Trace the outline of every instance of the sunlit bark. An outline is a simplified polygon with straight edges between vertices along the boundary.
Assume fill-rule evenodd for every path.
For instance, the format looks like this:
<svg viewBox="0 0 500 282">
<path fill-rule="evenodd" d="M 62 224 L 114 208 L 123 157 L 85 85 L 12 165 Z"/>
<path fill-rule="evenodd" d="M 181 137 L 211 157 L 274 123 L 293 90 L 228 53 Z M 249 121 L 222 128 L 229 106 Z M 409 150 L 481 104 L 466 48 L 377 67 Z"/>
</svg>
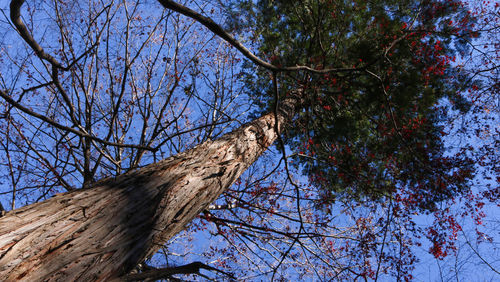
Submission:
<svg viewBox="0 0 500 282">
<path fill-rule="evenodd" d="M 118 278 L 126 274 L 147 257 L 155 253 L 166 241 L 179 232 L 239 177 L 277 138 L 277 131 L 293 113 L 294 98 L 289 98 L 277 113 L 271 112 L 214 141 L 208 141 L 180 154 L 113 179 L 104 179 L 91 188 L 57 195 L 48 200 L 15 210 L 0 219 L 0 277 L 4 277 L 7 281 L 24 280 L 28 281 L 43 280 L 71 281 L 75 280 L 88 281 Z"/>
</svg>

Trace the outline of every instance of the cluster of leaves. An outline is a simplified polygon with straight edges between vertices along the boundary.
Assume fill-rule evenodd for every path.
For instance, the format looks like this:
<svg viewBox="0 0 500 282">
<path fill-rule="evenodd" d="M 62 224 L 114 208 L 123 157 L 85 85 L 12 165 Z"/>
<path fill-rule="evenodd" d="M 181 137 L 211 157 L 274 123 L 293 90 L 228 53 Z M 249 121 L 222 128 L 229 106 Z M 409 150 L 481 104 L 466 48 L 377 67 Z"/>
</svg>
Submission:
<svg viewBox="0 0 500 282">
<path fill-rule="evenodd" d="M 456 109 L 464 113 L 469 110 L 469 102 L 460 95 L 460 91 L 473 86 L 474 81 L 452 66 L 457 55 L 467 50 L 466 41 L 479 36 L 470 30 L 474 20 L 461 3 L 455 1 L 304 1 L 299 4 L 289 1 L 271 1 L 263 0 L 254 5 L 247 3 L 241 6 L 254 17 L 257 34 L 252 35 L 260 40 L 259 53 L 277 66 L 305 65 L 318 70 L 333 69 L 339 70 L 323 73 L 282 74 L 279 82 L 282 96 L 297 86 L 303 89 L 303 100 L 294 123 L 288 130 L 288 143 L 296 152 L 297 162 L 330 202 L 336 197 L 348 196 L 359 200 L 367 197 L 373 200 L 392 194 L 399 189 L 407 189 L 414 206 L 423 209 L 434 209 L 436 203 L 450 198 L 468 187 L 467 183 L 473 175 L 472 161 L 463 154 L 448 156 L 442 141 L 442 126 L 447 123 L 447 111 L 437 105 L 444 99 L 451 101 Z M 271 110 L 266 105 L 273 104 L 275 96 L 266 71 L 248 68 L 247 79 L 261 82 L 252 84 L 251 95 L 263 102 L 263 110 Z M 233 14 L 233 20 L 244 18 L 240 12 Z"/>
</svg>

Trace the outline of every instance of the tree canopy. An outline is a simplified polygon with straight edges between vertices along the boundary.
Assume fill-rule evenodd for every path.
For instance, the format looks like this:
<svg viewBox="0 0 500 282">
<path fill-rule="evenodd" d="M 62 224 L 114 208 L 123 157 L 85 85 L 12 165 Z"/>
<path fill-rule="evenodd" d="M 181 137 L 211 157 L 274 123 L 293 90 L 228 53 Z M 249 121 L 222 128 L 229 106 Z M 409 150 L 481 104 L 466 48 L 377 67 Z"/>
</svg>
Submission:
<svg viewBox="0 0 500 282">
<path fill-rule="evenodd" d="M 254 6 L 251 2 L 239 3 L 250 20 L 247 25 L 256 26 L 252 35 L 259 38 L 259 55 L 267 58 L 277 66 L 305 65 L 319 71 L 300 75 L 287 73 L 279 77 L 282 96 L 301 83 L 305 85 L 304 102 L 294 125 L 289 129 L 288 142 L 297 153 L 295 158 L 314 183 L 331 199 L 345 191 L 348 195 L 367 196 L 374 199 L 403 190 L 418 203 L 421 208 L 432 209 L 434 205 L 466 189 L 473 174 L 473 162 L 466 154 L 448 155 L 442 141 L 442 128 L 449 118 L 447 111 L 439 107 L 438 102 L 447 100 L 464 115 L 471 106 L 459 93 L 472 87 L 475 82 L 470 75 L 452 67 L 458 52 L 468 49 L 467 42 L 478 35 L 471 31 L 475 20 L 459 2 L 371 1 L 307 1 L 300 3 L 285 1 L 258 1 Z M 249 70 L 247 80 L 264 82 L 253 86 L 251 94 L 255 99 L 267 99 L 263 105 L 269 105 L 275 98 L 272 84 L 266 79 L 267 71 Z M 233 19 L 231 25 L 239 25 L 241 16 Z M 453 26 L 453 20 L 461 23 L 460 28 Z M 266 89 L 267 96 L 262 97 L 262 89 Z"/>
</svg>

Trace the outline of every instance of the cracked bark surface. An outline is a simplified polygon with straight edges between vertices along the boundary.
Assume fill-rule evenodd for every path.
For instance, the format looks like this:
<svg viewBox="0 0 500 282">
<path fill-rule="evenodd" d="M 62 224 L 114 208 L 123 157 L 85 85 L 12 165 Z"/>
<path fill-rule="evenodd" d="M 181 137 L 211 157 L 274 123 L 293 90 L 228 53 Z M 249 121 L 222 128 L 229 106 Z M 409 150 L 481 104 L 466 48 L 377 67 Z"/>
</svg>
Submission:
<svg viewBox="0 0 500 282">
<path fill-rule="evenodd" d="M 292 117 L 297 99 L 292 97 L 286 99 L 278 112 L 269 113 L 214 141 L 208 141 L 184 152 L 138 170 L 127 173 L 114 178 L 101 180 L 91 188 L 59 194 L 47 200 L 12 211 L 0 218 L 0 277 L 7 281 L 71 281 L 75 280 L 94 281 L 119 279 L 147 257 L 155 253 L 163 244 L 180 231 L 239 177 L 278 137 L 278 132 Z"/>
</svg>

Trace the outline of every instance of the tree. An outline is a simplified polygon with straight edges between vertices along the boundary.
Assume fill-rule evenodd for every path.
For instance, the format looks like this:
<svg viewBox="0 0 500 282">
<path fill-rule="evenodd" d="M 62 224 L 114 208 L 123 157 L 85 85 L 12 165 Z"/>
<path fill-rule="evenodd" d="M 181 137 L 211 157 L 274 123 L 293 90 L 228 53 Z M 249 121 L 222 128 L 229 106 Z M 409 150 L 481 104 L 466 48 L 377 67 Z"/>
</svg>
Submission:
<svg viewBox="0 0 500 282">
<path fill-rule="evenodd" d="M 219 236 L 228 236 L 224 230 L 240 223 L 240 234 L 245 235 L 245 228 L 271 233 L 277 222 L 259 227 L 251 217 L 228 219 L 206 208 L 225 190 L 277 139 L 283 156 L 285 175 L 294 188 L 291 198 L 295 200 L 298 232 L 274 232 L 276 238 L 290 240 L 286 250 L 280 252 L 279 267 L 297 243 L 307 250 L 302 238 L 308 239 L 326 254 L 313 253 L 316 259 L 325 261 L 338 254 L 321 225 L 330 223 L 329 209 L 336 200 L 349 207 L 368 200 L 373 208 L 382 207 L 387 214 L 384 227 L 377 231 L 384 234 L 382 242 L 376 244 L 373 217 L 359 216 L 352 230 L 356 248 L 341 247 L 341 253 L 349 254 L 355 263 L 324 262 L 332 269 L 315 270 L 318 276 L 342 278 L 346 275 L 374 277 L 393 266 L 397 277 L 410 277 L 402 262 L 410 265 L 414 259 L 408 251 L 398 250 L 399 257 L 389 257 L 385 235 L 398 237 L 400 249 L 409 239 L 388 228 L 395 218 L 407 219 L 412 212 L 421 211 L 438 213 L 437 203 L 467 194 L 473 171 L 471 156 L 464 150 L 452 157 L 447 156 L 442 142 L 440 125 L 448 114 L 435 106 L 440 99 L 449 99 L 461 113 L 467 113 L 472 105 L 459 94 L 465 89 L 474 89 L 476 82 L 452 66 L 453 52 L 464 48 L 478 34 L 470 29 L 474 20 L 458 2 L 425 2 L 335 3 L 328 1 L 310 1 L 299 7 L 286 1 L 259 1 L 254 9 L 251 2 L 240 1 L 240 8 L 233 7 L 229 27 L 257 27 L 251 36 L 259 41 L 259 50 L 256 56 L 211 19 L 173 1 L 158 1 L 168 10 L 142 13 L 140 2 L 77 7 L 89 12 L 80 27 L 67 24 L 80 17 L 69 3 L 53 3 L 55 25 L 46 27 L 59 33 L 43 47 L 32 35 L 38 28 L 25 26 L 19 13 L 23 2 L 13 0 L 10 7 L 10 18 L 16 29 L 36 56 L 25 55 L 30 62 L 16 65 L 17 76 L 22 78 L 3 85 L 0 94 L 6 102 L 2 132 L 15 135 L 2 143 L 7 159 L 13 198 L 32 185 L 43 187 L 37 191 L 42 199 L 62 188 L 68 192 L 10 212 L 0 219 L 0 273 L 8 279 L 82 279 L 89 280 L 123 278 L 203 211 L 203 219 L 217 224 Z M 237 92 L 223 84 L 225 70 L 235 70 L 237 56 L 231 53 L 215 52 L 216 64 L 203 60 L 207 47 L 218 48 L 210 36 L 205 40 L 186 33 L 193 25 L 171 11 L 178 12 L 200 23 L 232 46 L 258 68 L 248 68 L 241 76 L 251 88 L 250 97 L 264 102 L 260 117 L 213 141 L 209 140 L 226 130 L 217 126 L 226 124 L 238 114 L 238 108 L 227 114 Z M 277 184 L 247 188 L 253 196 L 250 202 L 242 196 L 227 202 L 261 215 L 264 210 L 258 202 L 261 195 L 271 200 Z M 285 145 L 298 153 L 291 159 L 308 175 L 315 198 L 310 201 L 292 178 Z M 446 230 L 456 232 L 454 220 L 443 221 L 442 230 L 431 231 L 434 254 L 439 257 L 447 251 Z M 173 57 L 161 53 L 170 47 L 167 37 L 169 28 L 173 29 Z M 188 119 L 186 112 L 193 106 L 192 99 L 201 104 L 199 113 Z M 205 87 L 213 91 L 213 100 L 199 94 Z M 269 214 L 285 200 L 275 201 L 265 209 Z M 374 253 L 378 255 L 376 270 L 369 266 Z M 32 171 L 33 184 L 19 176 Z M 139 269 L 143 274 L 127 279 L 138 279 L 155 272 Z M 204 69 L 214 65 L 215 75 L 204 75 Z M 28 12 L 33 17 L 41 7 L 29 7 Z M 116 18 L 124 24 L 122 31 L 114 24 Z M 247 17 L 256 21 L 247 24 L 239 17 Z M 183 152 L 177 153 L 197 142 L 201 144 Z M 288 139 L 284 140 L 280 135 L 285 127 Z M 400 224 L 411 229 L 412 220 Z M 461 19 L 456 26 L 448 22 L 452 19 Z M 453 46 L 455 36 L 463 41 Z M 322 224 L 311 224 L 313 216 Z M 186 39 L 190 47 L 180 48 Z M 37 133 L 49 139 L 40 140 Z M 319 213 L 309 214 L 315 208 Z"/>
</svg>

